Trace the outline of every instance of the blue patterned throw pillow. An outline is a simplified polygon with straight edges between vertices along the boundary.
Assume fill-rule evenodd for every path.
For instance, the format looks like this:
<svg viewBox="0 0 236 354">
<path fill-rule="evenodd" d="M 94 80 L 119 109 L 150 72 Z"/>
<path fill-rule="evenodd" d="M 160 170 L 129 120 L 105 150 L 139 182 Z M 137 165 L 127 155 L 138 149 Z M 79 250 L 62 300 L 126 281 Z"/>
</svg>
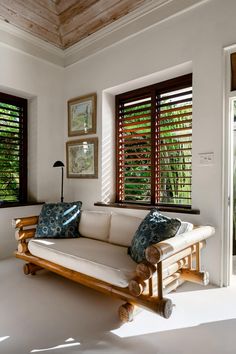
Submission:
<svg viewBox="0 0 236 354">
<path fill-rule="evenodd" d="M 147 215 L 141 223 L 136 232 L 133 238 L 131 245 L 128 250 L 128 252 L 133 260 L 138 263 L 142 262 L 145 258 L 145 249 L 149 246 L 153 244 L 157 243 L 161 241 L 175 236 L 182 222 L 178 219 L 173 219 L 163 215 L 156 209 L 152 209 Z"/>
<path fill-rule="evenodd" d="M 38 224 L 36 230 L 35 238 L 77 238 L 79 235 L 78 226 L 80 218 L 80 210 L 82 205 L 81 201 L 66 203 L 67 202 L 60 203 L 47 203 L 43 205 L 39 218 Z"/>
</svg>

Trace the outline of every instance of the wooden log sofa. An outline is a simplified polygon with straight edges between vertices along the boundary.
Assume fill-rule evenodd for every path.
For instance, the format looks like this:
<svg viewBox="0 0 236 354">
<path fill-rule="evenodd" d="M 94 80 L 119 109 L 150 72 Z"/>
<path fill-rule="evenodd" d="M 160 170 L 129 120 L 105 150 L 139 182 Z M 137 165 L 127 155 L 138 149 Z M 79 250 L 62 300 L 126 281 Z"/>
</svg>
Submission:
<svg viewBox="0 0 236 354">
<path fill-rule="evenodd" d="M 125 304 L 119 307 L 119 316 L 121 321 L 127 322 L 132 320 L 137 307 L 142 307 L 151 310 L 165 318 L 169 318 L 172 312 L 172 301 L 165 296 L 170 292 L 174 290 L 185 281 L 206 285 L 210 279 L 208 273 L 201 270 L 201 262 L 200 258 L 201 250 L 206 244 L 206 239 L 214 234 L 215 230 L 210 226 L 195 227 L 191 230 L 186 232 L 178 232 L 176 236 L 152 245 L 147 248 L 145 253 L 146 259 L 138 264 L 133 261 L 127 253 L 127 249 L 130 245 L 134 234 L 142 220 L 135 216 L 93 211 L 82 211 L 79 226 L 80 237 L 75 239 L 34 239 L 36 228 L 38 221 L 38 216 L 22 217 L 14 220 L 14 225 L 16 229 L 15 235 L 18 245 L 15 257 L 25 260 L 24 273 L 33 275 L 41 269 L 46 269 L 79 283 L 100 291 L 105 294 L 114 296 L 124 300 Z"/>
</svg>

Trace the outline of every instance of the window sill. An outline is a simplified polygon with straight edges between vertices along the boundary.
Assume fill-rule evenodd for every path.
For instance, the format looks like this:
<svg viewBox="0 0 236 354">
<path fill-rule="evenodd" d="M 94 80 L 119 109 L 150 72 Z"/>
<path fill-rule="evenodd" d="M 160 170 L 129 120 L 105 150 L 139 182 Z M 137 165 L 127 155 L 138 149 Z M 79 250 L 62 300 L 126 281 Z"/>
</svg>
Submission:
<svg viewBox="0 0 236 354">
<path fill-rule="evenodd" d="M 21 203 L 17 203 L 5 202 L 7 203 L 3 203 L 1 204 L 0 202 L 0 209 L 2 208 L 6 208 L 21 207 L 28 206 L 41 205 L 45 203 L 43 202 L 33 202 Z"/>
<path fill-rule="evenodd" d="M 201 210 L 188 208 L 180 207 L 161 206 L 145 205 L 136 204 L 122 203 L 109 203 L 97 202 L 93 204 L 96 206 L 105 207 L 124 208 L 134 209 L 143 210 L 149 210 L 156 207 L 161 211 L 178 213 L 191 214 L 195 214 L 199 215 Z"/>
</svg>

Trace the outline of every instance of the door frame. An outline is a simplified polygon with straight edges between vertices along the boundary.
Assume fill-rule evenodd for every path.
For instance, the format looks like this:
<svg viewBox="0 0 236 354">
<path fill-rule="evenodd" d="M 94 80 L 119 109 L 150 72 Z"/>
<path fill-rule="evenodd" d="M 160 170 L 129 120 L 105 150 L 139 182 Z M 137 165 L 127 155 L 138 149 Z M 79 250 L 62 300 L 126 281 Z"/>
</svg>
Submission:
<svg viewBox="0 0 236 354">
<path fill-rule="evenodd" d="M 230 56 L 232 52 L 236 52 L 236 45 L 228 47 L 224 47 L 224 59 L 223 63 L 224 67 L 223 71 L 224 75 L 223 90 L 223 146 L 222 144 L 223 152 L 222 175 L 222 182 L 224 187 L 222 188 L 223 194 L 222 198 L 224 211 L 223 224 L 223 229 L 224 231 L 222 239 L 222 286 L 230 286 L 232 274 L 233 250 L 233 164 L 234 152 L 233 141 L 234 143 L 233 134 L 233 103 L 236 98 L 236 91 L 231 91 L 231 67 Z"/>
</svg>

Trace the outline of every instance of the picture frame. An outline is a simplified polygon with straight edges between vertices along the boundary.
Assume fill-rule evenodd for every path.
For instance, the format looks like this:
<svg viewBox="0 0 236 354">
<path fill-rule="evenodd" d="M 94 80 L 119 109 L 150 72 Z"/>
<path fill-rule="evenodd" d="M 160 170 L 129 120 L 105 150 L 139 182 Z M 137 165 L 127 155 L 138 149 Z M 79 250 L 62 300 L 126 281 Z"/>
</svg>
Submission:
<svg viewBox="0 0 236 354">
<path fill-rule="evenodd" d="M 98 137 L 94 138 L 88 138 L 80 139 L 72 141 L 68 141 L 66 144 L 67 178 L 98 178 Z"/>
<path fill-rule="evenodd" d="M 96 133 L 96 114 L 97 96 L 96 92 L 91 94 L 74 98 L 68 101 L 68 137 L 92 134 Z"/>
</svg>

